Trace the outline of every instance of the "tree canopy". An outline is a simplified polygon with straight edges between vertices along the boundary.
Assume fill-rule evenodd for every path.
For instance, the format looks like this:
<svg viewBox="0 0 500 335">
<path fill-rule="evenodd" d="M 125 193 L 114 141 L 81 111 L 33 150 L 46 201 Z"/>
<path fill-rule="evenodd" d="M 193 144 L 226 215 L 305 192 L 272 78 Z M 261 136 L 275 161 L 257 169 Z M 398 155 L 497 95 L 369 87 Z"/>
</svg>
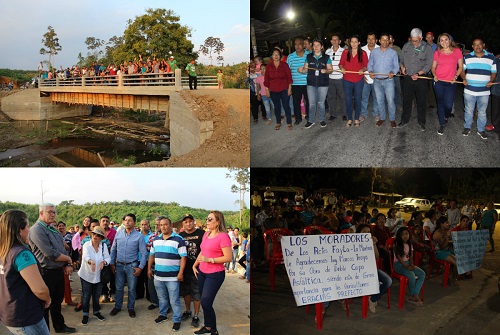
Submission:
<svg viewBox="0 0 500 335">
<path fill-rule="evenodd" d="M 121 62 L 131 60 L 135 58 L 140 54 L 145 58 L 155 56 L 167 59 L 171 51 L 178 62 L 187 64 L 190 60 L 198 57 L 197 53 L 192 51 L 194 46 L 188 38 L 191 37 L 191 28 L 184 26 L 179 23 L 180 19 L 172 10 L 162 9 L 161 8 L 155 9 L 147 8 L 145 14 L 140 16 L 136 16 L 135 21 L 129 20 L 122 40 L 115 38 L 114 42 L 119 42 L 109 47 L 113 48 L 112 53 L 115 62 Z"/>
<path fill-rule="evenodd" d="M 48 25 L 48 31 L 43 35 L 42 44 L 47 48 L 41 48 L 39 53 L 43 55 L 48 54 L 50 59 L 48 60 L 50 68 L 52 68 L 54 63 L 54 58 L 62 48 L 59 43 L 59 39 L 53 27 Z"/>
<path fill-rule="evenodd" d="M 167 216 L 174 222 L 180 221 L 186 213 L 192 214 L 196 220 L 198 224 L 205 225 L 204 219 L 208 216 L 210 210 L 183 206 L 175 202 L 165 203 L 157 201 L 136 201 L 124 200 L 120 202 L 110 202 L 88 203 L 81 205 L 73 204 L 73 200 L 64 200 L 60 204 L 56 204 L 57 208 L 57 213 L 56 220 L 65 222 L 67 226 L 78 224 L 81 225 L 84 217 L 88 215 L 98 219 L 103 215 L 109 216 L 111 220 L 120 223 L 123 216 L 129 213 L 134 213 L 137 218 L 136 226 L 139 226 L 141 219 L 149 219 L 154 227 L 154 218 L 160 215 Z M 24 211 L 28 214 L 29 221 L 31 226 L 38 218 L 38 205 L 34 204 L 26 204 L 11 202 L 0 202 L 0 213 L 10 209 L 16 209 Z M 249 216 L 249 210 L 244 210 L 242 224 L 238 224 L 240 215 L 238 211 L 222 211 L 225 217 L 226 225 L 231 225 L 234 227 L 240 227 L 242 231 L 249 230 L 250 221 Z"/>
</svg>

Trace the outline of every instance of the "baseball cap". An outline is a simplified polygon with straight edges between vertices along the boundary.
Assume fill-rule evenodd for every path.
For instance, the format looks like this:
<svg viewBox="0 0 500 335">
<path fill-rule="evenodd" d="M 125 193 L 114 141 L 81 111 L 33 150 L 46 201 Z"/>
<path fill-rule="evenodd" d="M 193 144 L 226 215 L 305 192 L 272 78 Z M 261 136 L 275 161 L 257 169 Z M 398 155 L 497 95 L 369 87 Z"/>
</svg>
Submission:
<svg viewBox="0 0 500 335">
<path fill-rule="evenodd" d="M 175 57 L 172 55 L 169 57 L 172 59 Z"/>
<path fill-rule="evenodd" d="M 185 219 L 189 218 L 193 220 L 194 220 L 194 217 L 190 214 L 185 214 L 182 219 L 182 221 L 187 220 Z"/>
</svg>

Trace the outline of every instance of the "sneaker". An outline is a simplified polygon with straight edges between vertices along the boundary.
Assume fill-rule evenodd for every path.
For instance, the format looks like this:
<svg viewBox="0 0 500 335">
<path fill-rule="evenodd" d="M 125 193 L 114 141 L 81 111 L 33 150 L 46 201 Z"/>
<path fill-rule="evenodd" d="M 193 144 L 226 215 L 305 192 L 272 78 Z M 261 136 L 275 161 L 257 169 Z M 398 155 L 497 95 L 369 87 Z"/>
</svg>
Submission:
<svg viewBox="0 0 500 335">
<path fill-rule="evenodd" d="M 487 129 L 485 130 L 489 132 L 494 130 L 495 127 L 492 125 L 488 125 L 484 128 Z"/>
<path fill-rule="evenodd" d="M 486 132 L 485 131 L 479 132 L 478 130 L 477 134 L 483 139 L 486 140 L 487 138 Z"/>
<path fill-rule="evenodd" d="M 181 321 L 184 321 L 190 318 L 192 315 L 191 311 L 186 311 L 182 314 L 181 319 Z"/>
<path fill-rule="evenodd" d="M 322 128 L 326 127 L 326 122 L 325 121 L 321 121 L 320 124 Z"/>
<path fill-rule="evenodd" d="M 463 132 L 462 133 L 463 136 L 468 136 L 471 130 L 470 128 L 464 128 Z"/>
<path fill-rule="evenodd" d="M 204 325 L 202 328 L 197 331 L 194 331 L 193 333 L 194 335 L 205 334 L 211 334 L 211 330 L 207 329 Z"/>
<path fill-rule="evenodd" d="M 89 317 L 89 316 L 84 315 L 81 323 L 85 326 L 88 325 Z"/>
<path fill-rule="evenodd" d="M 169 317 L 165 316 L 160 315 L 160 316 L 156 318 L 154 322 L 157 324 L 159 324 L 163 322 L 168 320 L 168 318 Z"/>
<path fill-rule="evenodd" d="M 195 315 L 192 319 L 191 326 L 192 327 L 196 328 L 199 327 L 199 318 L 196 316 Z"/>
<path fill-rule="evenodd" d="M 313 126 L 315 124 L 308 121 L 305 125 L 306 130 L 307 129 Z"/>
<path fill-rule="evenodd" d="M 376 311 L 377 302 L 372 302 L 370 298 L 369 300 L 369 308 L 370 312 L 374 313 L 375 315 Z"/>
<path fill-rule="evenodd" d="M 94 318 L 98 319 L 100 321 L 105 321 L 105 318 L 99 313 L 98 313 L 94 315 Z"/>
<path fill-rule="evenodd" d="M 423 124 L 419 124 L 420 128 L 420 129 L 423 133 L 426 129 L 426 126 Z"/>
<path fill-rule="evenodd" d="M 444 133 L 444 127 L 445 126 L 441 125 L 437 132 L 439 136 L 440 135 L 443 135 Z"/>
<path fill-rule="evenodd" d="M 181 323 L 180 322 L 178 323 L 174 323 L 172 329 L 174 332 L 178 331 L 180 328 Z"/>
<path fill-rule="evenodd" d="M 397 128 L 402 128 L 404 127 L 409 123 L 401 121 L 397 126 L 399 127 Z"/>
</svg>

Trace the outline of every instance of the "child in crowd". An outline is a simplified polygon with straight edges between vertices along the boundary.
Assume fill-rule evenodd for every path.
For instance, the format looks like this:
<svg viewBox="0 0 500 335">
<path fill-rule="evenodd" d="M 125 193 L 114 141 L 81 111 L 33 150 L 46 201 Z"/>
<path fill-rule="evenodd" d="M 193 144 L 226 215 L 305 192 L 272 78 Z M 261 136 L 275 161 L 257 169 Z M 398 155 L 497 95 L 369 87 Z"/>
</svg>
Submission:
<svg viewBox="0 0 500 335">
<path fill-rule="evenodd" d="M 266 92 L 266 88 L 264 85 L 264 80 L 265 76 L 266 66 L 265 64 L 261 64 L 260 67 L 261 75 L 256 78 L 255 80 L 257 87 L 257 100 L 262 102 L 264 106 L 267 120 L 266 123 L 268 125 L 272 122 L 271 111 L 271 109 L 273 105 L 273 103 L 270 97 L 267 97 Z M 258 110 L 257 112 L 257 118 L 258 116 Z"/>
<path fill-rule="evenodd" d="M 408 227 L 403 227 L 398 229 L 396 234 L 394 246 L 394 271 L 405 276 L 409 279 L 408 286 L 410 296 L 407 301 L 417 306 L 423 306 L 423 302 L 420 300 L 419 296 L 425 277 L 425 272 L 421 269 L 413 264 L 413 248 L 412 241 L 410 238 L 410 233 Z"/>
</svg>

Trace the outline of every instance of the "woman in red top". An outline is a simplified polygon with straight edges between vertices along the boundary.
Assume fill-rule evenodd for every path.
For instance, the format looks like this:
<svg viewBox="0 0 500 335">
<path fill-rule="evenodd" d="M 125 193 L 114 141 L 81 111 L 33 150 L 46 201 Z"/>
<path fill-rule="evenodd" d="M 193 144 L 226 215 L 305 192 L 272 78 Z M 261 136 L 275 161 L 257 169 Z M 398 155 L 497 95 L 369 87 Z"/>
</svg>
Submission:
<svg viewBox="0 0 500 335">
<path fill-rule="evenodd" d="M 376 225 L 372 229 L 373 236 L 377 237 L 377 246 L 379 253 L 380 257 L 382 257 L 384 266 L 384 271 L 390 274 L 390 256 L 387 249 L 386 244 L 387 239 L 390 237 L 389 229 L 385 226 L 386 218 L 383 213 L 378 213 L 377 218 Z"/>
<path fill-rule="evenodd" d="M 361 110 L 361 102 L 364 83 L 363 76 L 364 71 L 366 71 L 368 62 L 368 57 L 365 51 L 361 49 L 360 43 L 358 35 L 353 35 L 350 39 L 349 48 L 343 51 L 339 64 L 339 68 L 343 74 L 343 87 L 345 95 L 346 105 L 346 109 L 348 120 L 346 127 L 349 128 L 352 124 L 352 101 L 354 97 L 355 109 L 355 113 L 354 122 L 356 127 L 359 127 L 359 117 Z"/>
<path fill-rule="evenodd" d="M 280 49 L 274 49 L 272 56 L 272 61 L 267 66 L 265 74 L 264 85 L 266 88 L 266 93 L 267 97 L 271 98 L 273 102 L 276 120 L 275 130 L 279 130 L 281 126 L 281 106 L 283 106 L 289 130 L 293 129 L 290 106 L 290 100 L 292 79 L 290 69 L 287 63 L 280 61 L 282 56 Z"/>
</svg>

